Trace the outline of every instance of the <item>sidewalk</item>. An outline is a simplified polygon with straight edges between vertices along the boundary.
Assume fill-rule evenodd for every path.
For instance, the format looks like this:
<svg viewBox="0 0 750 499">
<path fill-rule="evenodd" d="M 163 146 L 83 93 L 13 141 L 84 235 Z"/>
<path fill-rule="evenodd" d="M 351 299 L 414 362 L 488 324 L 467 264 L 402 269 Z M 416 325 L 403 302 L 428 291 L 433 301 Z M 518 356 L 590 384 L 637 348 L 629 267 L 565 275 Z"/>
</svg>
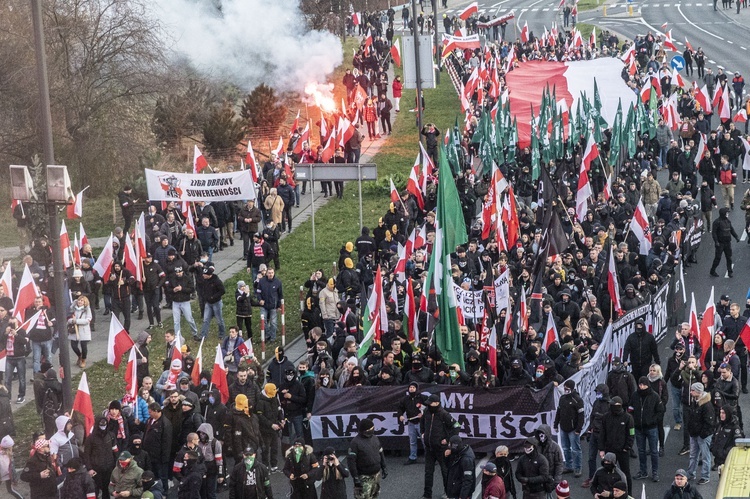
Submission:
<svg viewBox="0 0 750 499">
<path fill-rule="evenodd" d="M 246 270 L 246 262 L 242 257 L 243 247 L 240 239 L 230 246 L 219 252 L 214 253 L 213 258 L 217 274 L 224 280 Z M 106 359 L 109 328 L 111 315 L 103 316 L 104 306 L 96 311 L 96 331 L 92 333 L 92 341 L 89 342 L 87 364 L 91 364 Z M 309 186 L 305 196 L 300 196 L 300 208 L 292 208 L 293 230 L 311 217 L 311 205 L 314 197 L 314 207 L 315 211 L 335 198 L 323 198 L 318 182 L 316 186 Z M 299 360 L 306 356 L 306 345 L 301 335 L 286 345 L 286 355 L 296 365 Z M 374 141 L 365 140 L 360 162 L 369 162 L 385 143 L 387 138 Z M 13 412 L 26 405 L 34 403 L 33 383 L 27 382 L 26 393 L 26 400 L 24 404 L 16 404 L 15 399 L 18 394 L 18 384 L 16 380 L 12 385 L 13 396 L 11 405 Z M 148 325 L 148 321 L 144 313 L 144 319 L 138 321 L 137 314 L 132 314 L 130 335 L 134 340 Z M 18 247 L 0 248 L 0 257 L 5 259 L 16 258 L 18 254 Z M 101 248 L 106 244 L 108 237 L 90 238 L 89 242 L 92 246 Z M 74 364 L 75 355 L 71 352 L 71 370 L 74 378 L 82 370 Z M 33 378 L 31 356 L 27 360 L 26 380 Z M 162 320 L 166 323 L 172 316 L 171 310 L 162 310 Z M 151 329 L 151 333 L 155 338 L 163 334 L 165 329 Z M 284 233 L 281 238 L 281 250 L 283 253 L 283 241 L 288 233 Z M 273 352 L 267 352 L 266 359 L 273 359 Z M 70 348 L 67 339 L 61 344 L 66 348 Z M 200 316 L 196 316 L 196 323 L 200 329 Z M 52 362 L 55 367 L 59 367 L 59 359 Z M 89 384 L 97 381 L 89 379 Z M 232 290 L 227 290 L 228 296 Z M 296 285 L 291 289 L 297 289 Z"/>
</svg>

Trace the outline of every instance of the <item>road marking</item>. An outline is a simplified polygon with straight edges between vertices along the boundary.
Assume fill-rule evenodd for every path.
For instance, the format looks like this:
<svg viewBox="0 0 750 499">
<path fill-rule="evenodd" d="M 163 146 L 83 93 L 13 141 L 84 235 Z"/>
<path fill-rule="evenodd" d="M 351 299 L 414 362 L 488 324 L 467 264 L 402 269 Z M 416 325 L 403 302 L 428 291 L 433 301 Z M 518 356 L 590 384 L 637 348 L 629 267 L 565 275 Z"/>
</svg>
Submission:
<svg viewBox="0 0 750 499">
<path fill-rule="evenodd" d="M 726 40 L 728 44 L 733 44 L 733 41 L 729 40 Z"/>
<path fill-rule="evenodd" d="M 713 60 L 709 59 L 709 63 L 711 64 L 715 64 L 717 63 Z"/>
<path fill-rule="evenodd" d="M 475 468 L 475 476 L 482 477 L 482 469 L 485 464 L 489 461 L 489 455 L 487 455 L 479 462 Z M 481 487 L 478 487 L 472 495 L 472 499 L 477 499 L 481 497 L 482 493 Z"/>
<path fill-rule="evenodd" d="M 550 8 L 543 8 L 542 11 L 546 12 L 550 10 Z"/>
<path fill-rule="evenodd" d="M 741 238 L 740 236 L 740 241 L 744 241 L 747 240 L 747 230 L 743 231 Z"/>
<path fill-rule="evenodd" d="M 532 8 L 531 11 L 534 12 L 535 12 L 539 11 L 539 8 Z"/>
<path fill-rule="evenodd" d="M 725 273 L 724 278 L 729 278 L 729 272 L 728 269 Z M 734 264 L 732 265 L 732 269 L 733 271 Z"/>
<path fill-rule="evenodd" d="M 747 50 L 747 48 L 743 46 L 739 47 L 743 50 Z"/>
<path fill-rule="evenodd" d="M 688 19 L 682 11 L 679 5 L 680 4 L 676 5 L 678 11 L 683 18 L 691 25 L 695 28 L 711 36 L 720 40 L 724 40 L 725 39 L 700 27 Z"/>
<path fill-rule="evenodd" d="M 701 7 L 704 5 L 701 3 L 696 3 L 695 6 L 697 7 Z"/>
</svg>

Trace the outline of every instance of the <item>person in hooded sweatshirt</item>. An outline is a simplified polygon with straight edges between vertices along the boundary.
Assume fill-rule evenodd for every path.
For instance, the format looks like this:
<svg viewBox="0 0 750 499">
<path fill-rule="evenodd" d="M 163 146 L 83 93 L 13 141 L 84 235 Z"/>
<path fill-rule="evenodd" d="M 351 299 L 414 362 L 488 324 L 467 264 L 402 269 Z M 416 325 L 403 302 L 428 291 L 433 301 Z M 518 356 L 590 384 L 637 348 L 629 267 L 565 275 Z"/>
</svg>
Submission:
<svg viewBox="0 0 750 499">
<path fill-rule="evenodd" d="M 564 384 L 564 395 L 560 396 L 559 404 L 554 423 L 555 430 L 559 428 L 562 432 L 562 441 L 565 458 L 565 468 L 562 473 L 575 472 L 576 477 L 581 477 L 582 453 L 580 445 L 580 436 L 583 428 L 584 418 L 584 404 L 582 399 L 575 388 L 575 382 L 569 379 Z"/>
<path fill-rule="evenodd" d="M 616 457 L 616 461 L 625 475 L 628 486 L 628 491 L 632 490 L 632 479 L 630 473 L 630 451 L 633 447 L 635 436 L 635 431 L 633 417 L 625 411 L 622 399 L 618 396 L 614 396 L 610 401 L 610 409 L 609 413 L 603 420 L 598 444 L 601 458 L 607 453 L 613 453 Z"/>
<path fill-rule="evenodd" d="M 334 448 L 329 446 L 323 450 L 322 472 L 321 497 L 327 499 L 348 499 L 347 493 L 346 480 L 350 475 L 349 471 L 339 460 L 335 454 Z"/>
<path fill-rule="evenodd" d="M 130 442 L 127 450 L 132 454 L 134 459 L 140 468 L 144 470 L 151 470 L 151 460 L 150 456 L 143 448 L 143 434 L 137 431 L 130 435 Z"/>
<path fill-rule="evenodd" d="M 588 479 L 581 485 L 585 488 L 589 488 L 597 468 L 599 441 L 603 418 L 606 418 L 610 411 L 609 407 L 610 403 L 609 390 L 605 384 L 598 384 L 595 389 L 595 399 L 590 416 L 590 423 L 587 431 L 589 443 L 589 456 L 588 460 L 589 472 Z"/>
<path fill-rule="evenodd" d="M 86 467 L 80 458 L 74 457 L 69 460 L 64 466 L 67 472 L 67 475 L 60 489 L 60 499 L 89 499 L 95 492 L 95 484 Z"/>
<path fill-rule="evenodd" d="M 59 416 L 55 421 L 58 431 L 54 434 L 50 440 L 50 454 L 57 464 L 59 468 L 65 470 L 64 466 L 70 459 L 79 457 L 79 449 L 77 440 L 72 430 L 73 423 L 68 416 Z"/>
<path fill-rule="evenodd" d="M 609 452 L 604 454 L 601 460 L 601 467 L 596 470 L 590 484 L 590 490 L 595 499 L 604 499 L 612 496 L 613 488 L 616 483 L 621 482 L 627 482 L 626 474 L 621 470 L 617 463 L 617 458 L 614 453 Z"/>
<path fill-rule="evenodd" d="M 203 457 L 203 463 L 205 467 L 205 477 L 201 485 L 201 498 L 206 499 L 216 499 L 217 484 L 223 482 L 224 470 L 224 465 L 221 442 L 214 438 L 214 431 L 211 425 L 207 423 L 202 423 L 198 429 L 198 441 L 197 446 L 200 453 Z"/>
<path fill-rule="evenodd" d="M 251 410 L 247 397 L 241 394 L 236 397 L 234 407 L 231 412 L 228 421 L 227 435 L 227 440 L 231 441 L 231 446 L 235 463 L 240 463 L 246 448 L 251 447 L 255 449 L 259 448 L 261 439 L 258 418 Z"/>
<path fill-rule="evenodd" d="M 657 426 L 663 415 L 665 410 L 660 398 L 652 389 L 646 376 L 642 376 L 638 382 L 638 389 L 631 399 L 629 410 L 633 416 L 637 444 L 640 470 L 633 478 L 638 479 L 644 479 L 648 477 L 648 455 L 651 454 L 652 480 L 657 483 L 659 479 L 658 431 Z M 648 445 L 648 454 L 646 450 Z"/>
<path fill-rule="evenodd" d="M 512 464 L 509 457 L 509 450 L 507 446 L 503 445 L 498 445 L 495 450 L 494 457 L 489 461 L 496 466 L 497 475 L 503 480 L 505 493 L 510 495 L 514 498 L 516 498 L 516 486 L 513 474 Z"/>
<path fill-rule="evenodd" d="M 474 452 L 468 444 L 464 443 L 459 435 L 454 435 L 449 440 L 448 450 L 446 451 L 448 464 L 448 480 L 446 489 L 446 493 L 450 498 L 466 499 L 470 499 L 472 496 L 476 487 L 475 464 L 474 465 L 475 457 Z"/>
<path fill-rule="evenodd" d="M 260 394 L 256 411 L 258 418 L 261 437 L 262 449 L 262 456 L 263 464 L 272 472 L 278 471 L 278 459 L 281 447 L 281 433 L 283 426 L 282 420 L 283 416 L 277 394 L 277 388 L 275 384 L 267 382 Z"/>
<path fill-rule="evenodd" d="M 539 443 L 539 452 L 547 458 L 549 466 L 550 474 L 553 478 L 553 483 L 547 488 L 550 488 L 549 492 L 553 491 L 555 486 L 561 482 L 564 469 L 564 456 L 561 448 L 553 438 L 550 426 L 546 424 L 541 424 L 535 432 L 535 436 Z"/>
<path fill-rule="evenodd" d="M 624 346 L 622 359 L 625 365 L 631 364 L 633 378 L 637 379 L 648 374 L 649 368 L 652 363 L 660 364 L 658 349 L 655 337 L 647 332 L 645 322 L 641 319 L 637 319 L 635 325 L 635 331 L 628 336 Z"/>
<path fill-rule="evenodd" d="M 537 439 L 533 437 L 528 437 L 523 445 L 524 453 L 518 460 L 516 471 L 516 479 L 521 483 L 523 494 L 523 499 L 546 499 L 546 491 L 553 480 L 549 468 L 549 464 L 547 460 L 539 451 L 539 443 Z"/>
<path fill-rule="evenodd" d="M 118 452 L 117 442 L 114 434 L 108 430 L 108 423 L 106 417 L 100 417 L 89 436 L 85 439 L 83 459 L 87 469 L 94 472 L 93 477 L 96 489 L 97 497 L 101 492 L 102 497 L 106 497 L 110 476 L 116 465 L 116 456 Z"/>
<path fill-rule="evenodd" d="M 445 455 L 450 437 L 459 433 L 460 425 L 441 405 L 440 395 L 431 393 L 426 402 L 427 408 L 420 420 L 420 431 L 425 450 L 424 487 L 424 497 L 432 497 L 432 491 L 435 463 L 439 465 L 443 480 L 444 488 L 447 487 L 447 466 Z"/>
<path fill-rule="evenodd" d="M 156 480 L 154 473 L 150 470 L 145 470 L 142 475 L 141 480 L 143 492 L 141 498 L 144 499 L 164 499 L 165 494 L 160 480 Z"/>
<path fill-rule="evenodd" d="M 416 464 L 417 460 L 418 443 L 420 434 L 420 422 L 422 415 L 421 409 L 425 402 L 425 396 L 419 393 L 419 384 L 414 381 L 409 383 L 406 393 L 399 403 L 397 411 L 397 415 L 400 421 L 406 424 L 408 429 L 410 452 L 407 460 L 404 465 Z"/>
<path fill-rule="evenodd" d="M 292 441 L 298 437 L 304 438 L 303 423 L 306 413 L 307 394 L 303 385 L 297 378 L 296 371 L 291 363 L 292 367 L 286 369 L 284 373 L 284 378 L 281 383 L 277 384 L 279 400 L 289 425 L 288 434 Z"/>
<path fill-rule="evenodd" d="M 364 419 L 359 422 L 358 433 L 350 443 L 348 451 L 347 461 L 354 484 L 354 497 L 373 498 L 379 496 L 381 478 L 386 478 L 387 470 L 385 458 L 382 447 L 377 436 L 374 434 L 375 426 L 371 419 Z M 431 495 L 424 495 L 430 498 Z"/>
<path fill-rule="evenodd" d="M 514 358 L 510 364 L 510 371 L 507 377 L 504 379 L 503 386 L 524 386 L 531 385 L 533 381 L 530 375 L 523 367 L 522 361 L 518 358 Z"/>
<path fill-rule="evenodd" d="M 735 446 L 736 439 L 745 437 L 740 425 L 734 407 L 726 403 L 719 411 L 718 416 L 718 424 L 711 443 L 710 449 L 714 458 L 712 470 L 716 469 L 724 464 L 731 448 Z"/>
<path fill-rule="evenodd" d="M 284 380 L 285 372 L 289 369 L 295 370 L 292 362 L 285 357 L 285 352 L 283 347 L 280 346 L 275 349 L 274 357 L 270 363 L 266 373 L 266 381 L 269 382 L 274 383 L 277 387 L 281 385 Z"/>
<path fill-rule="evenodd" d="M 180 499 L 202 499 L 201 491 L 203 478 L 206 472 L 205 466 L 201 461 L 201 456 L 197 450 L 192 450 L 185 453 L 182 468 L 182 477 L 179 484 L 177 498 Z"/>
</svg>

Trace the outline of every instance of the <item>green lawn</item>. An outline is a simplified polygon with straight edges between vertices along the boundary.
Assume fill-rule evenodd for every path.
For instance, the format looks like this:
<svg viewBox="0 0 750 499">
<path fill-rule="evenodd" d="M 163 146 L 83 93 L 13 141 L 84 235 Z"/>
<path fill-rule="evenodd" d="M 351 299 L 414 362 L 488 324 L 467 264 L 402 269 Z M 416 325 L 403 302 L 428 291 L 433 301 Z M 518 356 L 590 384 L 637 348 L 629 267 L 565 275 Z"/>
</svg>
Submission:
<svg viewBox="0 0 750 499">
<path fill-rule="evenodd" d="M 591 10 L 595 9 L 599 7 L 603 4 L 605 0 L 580 0 L 578 3 L 578 8 L 579 12 L 584 11 Z"/>
</svg>

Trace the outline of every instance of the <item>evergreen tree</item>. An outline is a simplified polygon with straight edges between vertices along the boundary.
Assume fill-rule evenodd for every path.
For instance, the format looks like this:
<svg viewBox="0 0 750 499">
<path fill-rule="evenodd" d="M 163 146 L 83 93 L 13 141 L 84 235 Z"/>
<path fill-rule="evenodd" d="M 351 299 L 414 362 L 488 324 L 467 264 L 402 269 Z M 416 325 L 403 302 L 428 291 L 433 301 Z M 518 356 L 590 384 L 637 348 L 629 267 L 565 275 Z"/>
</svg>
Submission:
<svg viewBox="0 0 750 499">
<path fill-rule="evenodd" d="M 214 108 L 203 127 L 204 144 L 208 153 L 216 154 L 236 147 L 243 137 L 242 123 L 236 118 L 236 114 L 229 103 L 225 103 L 223 106 Z"/>
<path fill-rule="evenodd" d="M 258 128 L 263 128 L 266 135 L 270 136 L 275 135 L 285 118 L 287 111 L 286 107 L 281 103 L 279 98 L 273 89 L 264 84 L 262 84 L 257 87 L 244 99 L 240 113 L 245 129 Z"/>
</svg>

